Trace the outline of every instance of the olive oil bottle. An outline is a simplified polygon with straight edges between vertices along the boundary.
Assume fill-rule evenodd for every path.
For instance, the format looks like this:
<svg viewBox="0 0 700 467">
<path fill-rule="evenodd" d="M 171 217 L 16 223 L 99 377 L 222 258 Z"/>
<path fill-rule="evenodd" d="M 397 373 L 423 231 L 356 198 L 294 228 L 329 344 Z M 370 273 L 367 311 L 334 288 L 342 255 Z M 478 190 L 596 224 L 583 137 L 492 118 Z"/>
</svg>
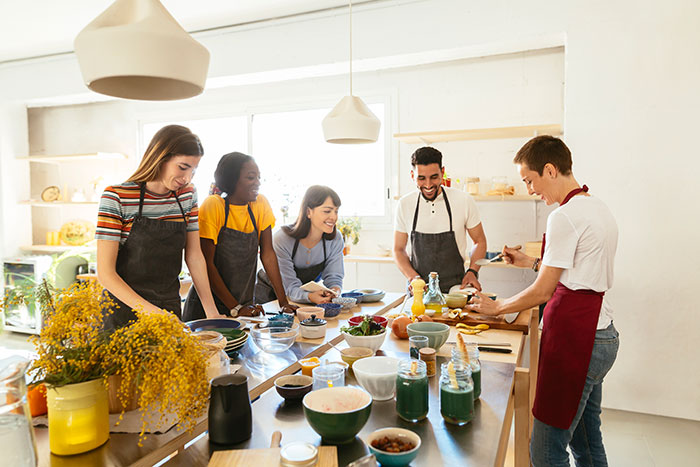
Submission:
<svg viewBox="0 0 700 467">
<path fill-rule="evenodd" d="M 427 309 L 434 310 L 437 315 L 442 314 L 442 308 L 446 305 L 446 301 L 440 289 L 438 272 L 431 272 L 429 276 L 429 281 L 428 290 L 424 297 L 423 302 L 426 308 Z"/>
</svg>

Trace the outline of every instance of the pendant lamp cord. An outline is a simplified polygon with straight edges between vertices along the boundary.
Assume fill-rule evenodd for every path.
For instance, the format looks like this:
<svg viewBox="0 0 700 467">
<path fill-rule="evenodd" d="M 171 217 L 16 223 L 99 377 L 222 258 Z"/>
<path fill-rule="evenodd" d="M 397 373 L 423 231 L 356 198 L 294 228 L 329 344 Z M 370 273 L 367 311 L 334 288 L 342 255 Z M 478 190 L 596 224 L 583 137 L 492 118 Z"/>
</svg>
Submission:
<svg viewBox="0 0 700 467">
<path fill-rule="evenodd" d="M 349 61 L 350 75 L 350 96 L 352 96 L 353 95 L 352 90 L 352 0 L 350 0 L 349 3 L 349 15 L 350 35 L 349 33 L 350 39 L 350 57 Z"/>
</svg>

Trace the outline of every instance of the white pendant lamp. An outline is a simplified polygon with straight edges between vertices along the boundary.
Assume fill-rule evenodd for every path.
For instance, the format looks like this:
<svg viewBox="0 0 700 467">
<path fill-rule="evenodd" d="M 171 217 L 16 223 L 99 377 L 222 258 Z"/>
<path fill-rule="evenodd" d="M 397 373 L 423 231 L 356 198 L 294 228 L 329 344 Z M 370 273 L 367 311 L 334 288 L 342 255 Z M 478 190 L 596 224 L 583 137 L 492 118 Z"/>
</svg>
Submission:
<svg viewBox="0 0 700 467">
<path fill-rule="evenodd" d="M 350 3 L 350 95 L 343 98 L 322 121 L 322 126 L 325 140 L 330 143 L 345 144 L 351 144 L 372 143 L 377 141 L 380 128 L 380 121 L 360 98 L 352 94 L 352 1 Z"/>
<path fill-rule="evenodd" d="M 83 78 L 88 88 L 96 92 L 116 97 L 144 100 L 176 100 L 196 96 L 203 91 L 207 75 L 210 55 L 208 50 L 194 39 L 183 29 L 158 0 L 116 0 L 113 4 L 83 29 L 75 39 L 74 46 Z"/>
</svg>

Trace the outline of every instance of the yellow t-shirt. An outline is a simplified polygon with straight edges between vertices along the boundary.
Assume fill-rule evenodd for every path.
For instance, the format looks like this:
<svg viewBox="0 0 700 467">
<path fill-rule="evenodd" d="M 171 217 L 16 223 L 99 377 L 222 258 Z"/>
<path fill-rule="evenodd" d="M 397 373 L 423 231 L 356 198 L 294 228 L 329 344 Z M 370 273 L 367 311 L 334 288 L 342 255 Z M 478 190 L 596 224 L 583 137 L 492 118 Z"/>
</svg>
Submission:
<svg viewBox="0 0 700 467">
<path fill-rule="evenodd" d="M 200 238 L 212 239 L 216 245 L 219 232 L 224 223 L 225 215 L 225 200 L 219 195 L 209 195 L 201 205 L 199 211 L 199 224 Z M 250 204 L 258 230 L 258 235 L 268 227 L 273 228 L 275 224 L 275 218 L 271 207 L 267 199 L 262 195 L 258 195 L 257 199 Z M 253 226 L 246 205 L 230 205 L 230 211 L 226 227 L 246 233 L 254 232 Z"/>
</svg>

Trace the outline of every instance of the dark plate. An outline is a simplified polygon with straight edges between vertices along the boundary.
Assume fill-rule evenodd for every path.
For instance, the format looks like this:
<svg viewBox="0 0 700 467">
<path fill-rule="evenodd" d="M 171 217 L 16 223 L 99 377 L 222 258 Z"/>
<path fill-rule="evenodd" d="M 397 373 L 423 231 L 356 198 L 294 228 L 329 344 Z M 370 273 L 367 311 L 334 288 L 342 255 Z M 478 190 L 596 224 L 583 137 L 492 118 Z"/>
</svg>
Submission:
<svg viewBox="0 0 700 467">
<path fill-rule="evenodd" d="M 203 330 L 213 329 L 220 328 L 226 328 L 237 329 L 241 327 L 242 323 L 236 320 L 228 319 L 213 318 L 211 319 L 203 319 L 191 321 L 186 323 L 186 324 L 193 332 Z"/>
</svg>

